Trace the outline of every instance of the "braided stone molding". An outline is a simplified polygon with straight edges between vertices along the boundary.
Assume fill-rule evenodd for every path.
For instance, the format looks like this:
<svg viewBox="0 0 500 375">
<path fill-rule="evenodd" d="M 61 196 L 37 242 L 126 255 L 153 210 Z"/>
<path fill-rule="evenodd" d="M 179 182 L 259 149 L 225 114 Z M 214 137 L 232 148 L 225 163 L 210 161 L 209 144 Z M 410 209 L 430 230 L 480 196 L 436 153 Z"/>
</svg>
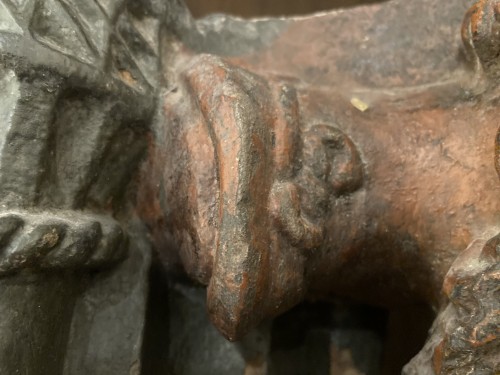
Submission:
<svg viewBox="0 0 500 375">
<path fill-rule="evenodd" d="M 119 224 L 112 218 L 79 212 L 53 212 L 32 213 L 11 211 L 0 213 L 0 276 L 8 275 L 25 269 L 41 270 L 45 269 L 98 268 L 114 264 L 126 255 L 126 236 Z"/>
</svg>

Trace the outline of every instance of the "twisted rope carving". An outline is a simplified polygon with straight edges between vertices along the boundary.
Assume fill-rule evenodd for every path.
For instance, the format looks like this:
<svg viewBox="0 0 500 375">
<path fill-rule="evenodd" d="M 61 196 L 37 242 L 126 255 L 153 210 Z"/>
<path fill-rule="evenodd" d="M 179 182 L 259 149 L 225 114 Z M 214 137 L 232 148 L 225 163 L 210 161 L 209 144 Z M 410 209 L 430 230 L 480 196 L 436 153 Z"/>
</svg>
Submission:
<svg viewBox="0 0 500 375">
<path fill-rule="evenodd" d="M 38 213 L 38 214 L 19 212 L 8 212 L 0 214 L 0 277 L 26 269 L 38 269 L 96 268 L 110 265 L 120 260 L 125 256 L 126 248 L 126 236 L 119 224 L 114 220 L 108 217 L 86 214 L 79 212 Z"/>
</svg>

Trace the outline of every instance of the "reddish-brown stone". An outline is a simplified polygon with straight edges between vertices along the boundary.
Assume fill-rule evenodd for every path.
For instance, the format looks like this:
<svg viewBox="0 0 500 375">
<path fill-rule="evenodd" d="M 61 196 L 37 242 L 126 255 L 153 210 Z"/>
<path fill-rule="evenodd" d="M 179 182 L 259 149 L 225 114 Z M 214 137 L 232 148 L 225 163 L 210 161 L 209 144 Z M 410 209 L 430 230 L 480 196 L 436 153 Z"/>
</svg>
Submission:
<svg viewBox="0 0 500 375">
<path fill-rule="evenodd" d="M 441 311 L 426 351 L 406 368 L 408 374 L 428 366 L 436 374 L 457 374 L 465 368 L 499 371 L 491 356 L 498 353 L 498 311 L 494 298 L 486 297 L 498 280 L 498 245 L 488 240 L 500 232 L 499 168 L 498 51 L 498 1 L 480 1 L 467 12 L 462 26 L 451 22 L 466 11 L 463 2 L 440 4 L 427 0 L 418 5 L 400 1 L 292 21 L 271 44 L 248 55 L 223 58 L 186 51 L 179 57 L 175 88 L 164 96 L 165 129 L 154 141 L 139 205 L 140 213 L 152 227 L 160 253 L 177 252 L 189 276 L 208 286 L 208 309 L 213 322 L 228 339 L 237 339 L 264 319 L 283 312 L 306 297 L 325 298 L 339 295 L 390 308 L 412 301 L 422 301 Z M 434 3 L 438 35 L 427 32 L 421 24 L 430 22 L 415 10 Z M 473 302 L 480 307 L 470 312 L 475 318 L 463 321 L 461 307 Z M 460 357 L 469 348 L 485 360 L 483 364 Z M 459 314 L 455 331 L 445 331 L 444 322 Z M 457 59 L 461 34 L 467 60 Z M 468 288 L 477 288 L 477 297 L 460 292 Z M 456 344 L 459 332 L 468 332 L 461 345 Z M 422 35 L 397 35 L 422 30 Z"/>
</svg>

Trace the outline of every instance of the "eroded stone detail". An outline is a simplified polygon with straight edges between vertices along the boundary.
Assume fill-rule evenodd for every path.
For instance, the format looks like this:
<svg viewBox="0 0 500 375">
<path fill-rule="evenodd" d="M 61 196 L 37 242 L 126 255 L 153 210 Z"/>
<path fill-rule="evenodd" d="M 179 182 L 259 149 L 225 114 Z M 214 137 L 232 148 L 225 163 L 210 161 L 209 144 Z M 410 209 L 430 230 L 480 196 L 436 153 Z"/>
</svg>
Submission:
<svg viewBox="0 0 500 375">
<path fill-rule="evenodd" d="M 15 17 L 11 13 L 9 9 L 15 5 L 0 3 L 2 19 L 0 23 L 0 32 L 20 36 L 29 48 L 36 49 L 41 56 L 49 54 L 51 58 L 47 59 L 48 64 L 54 64 L 58 54 L 63 54 L 74 62 L 63 62 L 55 68 L 63 74 L 72 74 L 72 64 L 81 63 L 98 71 L 105 72 L 107 76 L 120 80 L 130 87 L 144 94 L 151 94 L 152 88 L 157 86 L 159 75 L 159 32 L 161 24 L 161 13 L 142 14 L 137 12 L 143 5 L 130 3 L 125 6 L 120 2 L 108 2 L 101 4 L 93 0 L 81 2 L 70 0 L 40 0 L 40 1 L 17 4 Z M 6 52 L 16 53 L 8 50 L 9 44 L 6 44 Z M 19 24 L 14 17 L 21 19 Z M 25 51 L 20 51 L 23 56 Z"/>
<path fill-rule="evenodd" d="M 34 0 L 7 0 L 7 2 L 8 2 L 14 6 L 16 11 L 19 12 L 23 12 L 27 6 L 29 4 Z"/>
<path fill-rule="evenodd" d="M 23 33 L 14 34 L 2 28 L 2 50 L 0 54 L 0 121 L 0 288 L 2 296 L 0 330 L 0 372 L 6 374 L 27 371 L 37 374 L 61 374 L 65 359 L 71 373 L 126 373 L 141 357 L 140 343 L 144 321 L 149 265 L 151 261 L 150 246 L 140 223 L 132 223 L 129 214 L 135 174 L 145 152 L 155 105 L 154 90 L 142 76 L 129 49 L 132 37 L 120 34 L 111 24 L 117 20 L 119 14 L 106 14 L 96 2 L 67 0 L 5 1 L 0 4 L 7 8 Z M 114 71 L 116 63 L 111 60 L 110 38 L 120 41 L 113 47 L 129 59 L 136 71 Z M 114 318 L 126 315 L 127 319 L 114 320 L 116 331 L 110 330 L 103 346 L 95 335 L 97 327 L 109 327 Z M 143 31 L 158 45 L 160 21 L 144 24 Z M 103 354 L 111 339 L 119 343 L 113 350 L 122 350 L 111 365 Z M 87 353 L 79 346 L 86 341 L 98 354 Z M 112 12 L 128 13 L 128 7 L 118 3 Z M 151 77 L 158 72 L 159 64 L 147 67 Z M 27 336 L 35 349 L 21 347 Z M 135 75 L 140 84 L 131 85 L 129 78 Z"/>
<path fill-rule="evenodd" d="M 270 200 L 271 214 L 288 237 L 293 245 L 303 249 L 312 249 L 320 246 L 324 239 L 325 223 L 330 215 L 332 207 L 332 201 L 342 195 L 350 193 L 361 187 L 363 179 L 363 170 L 360 156 L 351 140 L 338 129 L 332 126 L 324 124 L 320 125 L 313 125 L 302 134 L 303 144 L 301 155 L 302 166 L 295 177 L 296 182 L 286 181 L 275 182 L 272 189 Z"/>
<path fill-rule="evenodd" d="M 308 297 L 321 299 L 341 295 L 387 306 L 397 305 L 401 299 L 420 300 L 441 310 L 427 345 L 406 372 L 414 374 L 496 373 L 498 346 L 498 240 L 477 242 L 479 236 L 498 232 L 498 203 L 493 165 L 493 138 L 496 134 L 495 166 L 499 169 L 498 104 L 498 1 L 479 1 L 466 16 L 462 33 L 473 76 L 454 54 L 418 57 L 449 42 L 430 43 L 428 36 L 404 58 L 393 46 L 405 46 L 413 35 L 394 43 L 391 21 L 401 25 L 415 7 L 399 1 L 307 19 L 250 22 L 223 18 L 194 23 L 176 2 L 155 0 L 141 1 L 13 0 L 0 3 L 0 31 L 3 36 L 0 121 L 0 281 L 6 283 L 5 301 L 12 292 L 21 303 L 19 281 L 25 276 L 51 275 L 50 285 L 60 285 L 59 276 L 115 264 L 125 257 L 127 223 L 138 215 L 137 236 L 128 236 L 136 251 L 149 251 L 148 234 L 167 267 L 180 261 L 191 278 L 208 287 L 207 309 L 214 324 L 228 339 L 237 340 L 265 319 L 276 316 Z M 0 339 L 0 371 L 14 373 L 8 359 L 19 320 L 10 311 Z M 87 328 L 99 313 L 91 294 L 78 307 L 92 312 L 79 315 Z M 148 260 L 133 273 L 143 281 L 133 292 L 145 296 Z M 123 263 L 124 271 L 112 281 L 123 297 L 130 284 L 122 282 L 132 264 Z M 60 315 L 48 300 L 42 311 L 57 320 Z M 112 306 L 105 317 L 111 321 L 127 308 Z M 46 337 L 29 368 L 50 348 Z M 436 83 L 431 80 L 444 75 L 443 68 L 458 67 L 456 72 Z M 437 71 L 425 73 L 416 69 L 424 60 Z M 17 52 L 14 38 L 34 50 Z M 149 153 L 140 177 L 136 173 L 149 145 Z M 385 68 L 381 56 L 399 53 Z M 447 308 L 438 294 L 444 278 Z M 104 302 L 107 296 L 97 284 L 93 292 Z M 88 337 L 84 328 L 73 326 L 78 337 Z M 82 363 L 91 363 L 94 352 L 82 355 Z M 438 7 L 451 15 L 452 2 Z M 343 43 L 333 43 L 323 35 L 334 35 Z M 68 361 L 70 373 L 81 362 Z M 23 338 L 30 328 L 21 321 Z M 61 346 L 54 364 L 64 358 Z M 452 26 L 438 25 L 445 35 Z M 130 371 L 139 371 L 140 364 L 134 362 Z M 32 4 L 33 15 L 22 14 Z M 344 27 L 362 19 L 361 26 Z M 49 296 L 61 306 L 66 301 Z M 75 290 L 82 285 L 71 278 Z"/>
<path fill-rule="evenodd" d="M 23 35 L 23 31 L 21 27 L 17 23 L 15 19 L 6 6 L 0 1 L 0 32 L 4 32 Z"/>
<path fill-rule="evenodd" d="M 409 375 L 426 373 L 439 375 L 494 374 L 500 372 L 500 363 L 498 359 L 500 351 L 500 297 L 499 293 L 500 273 L 500 237 L 496 236 L 488 241 L 477 241 L 461 254 L 453 264 L 445 279 L 444 290 L 449 303 L 438 316 L 431 331 L 429 340 L 418 356 L 411 363 L 406 366 L 404 373 Z"/>
<path fill-rule="evenodd" d="M 156 86 L 157 75 L 159 64 L 157 52 L 154 51 L 141 33 L 137 30 L 135 25 L 140 22 L 133 17 L 132 14 L 124 12 L 119 18 L 117 22 L 117 29 L 120 36 L 126 43 L 127 48 L 142 74 L 147 81 L 147 83 L 153 87 Z M 158 26 L 153 23 L 152 25 L 157 27 L 152 29 L 155 30 Z"/>
<path fill-rule="evenodd" d="M 144 174 L 145 186 L 138 203 L 141 215 L 153 229 L 156 247 L 167 254 L 177 250 L 182 264 L 191 277 L 208 286 L 208 308 L 213 322 L 226 337 L 236 340 L 265 317 L 273 317 L 309 295 L 327 298 L 337 293 L 388 306 L 404 303 L 399 299 L 423 300 L 437 309 L 441 307 L 440 287 L 455 257 L 480 235 L 478 227 L 489 233 L 498 231 L 498 201 L 492 188 L 497 182 L 493 167 L 493 138 L 497 130 L 494 114 L 498 98 L 495 66 L 485 62 L 496 58 L 482 55 L 481 39 L 495 46 L 494 2 L 483 1 L 466 17 L 464 29 L 473 33 L 463 39 L 468 52 L 474 52 L 482 67 L 473 74 L 464 63 L 449 80 L 431 82 L 436 73 L 422 74 L 413 70 L 395 73 L 392 65 L 386 68 L 382 62 L 369 59 L 366 51 L 377 49 L 364 38 L 390 14 L 392 20 L 405 29 L 396 9 L 408 11 L 402 4 L 359 10 L 356 16 L 373 18 L 354 35 L 341 34 L 351 42 L 334 48 L 325 41 L 317 50 L 301 39 L 304 26 L 320 40 L 324 30 L 345 31 L 331 25 L 331 17 L 346 23 L 354 21 L 355 15 L 340 14 L 313 22 L 301 21 L 278 40 L 254 54 L 222 58 L 210 55 L 193 55 L 192 51 L 179 51 L 171 85 L 162 98 L 165 125 L 158 127 Z M 377 76 L 351 71 L 356 63 L 368 65 Z M 389 50 L 393 44 L 382 39 L 388 33 L 379 31 L 377 42 Z M 467 22 L 477 22 L 486 19 L 486 26 L 467 28 Z M 476 201 L 474 188 L 486 194 Z M 482 131 L 471 133 L 471 122 Z M 283 70 L 293 78 L 275 75 Z M 429 51 L 429 44 L 420 45 L 421 51 Z M 393 88 L 412 82 L 415 86 Z M 478 107 L 470 108 L 472 97 Z M 464 147 L 471 150 L 465 158 Z M 404 62 L 408 56 L 397 55 Z"/>
<path fill-rule="evenodd" d="M 462 39 L 469 59 L 474 65 L 475 70 L 479 73 L 483 72 L 489 78 L 497 79 L 499 69 L 498 60 L 498 56 L 500 52 L 500 39 L 498 38 L 500 9 L 498 1 L 492 0 L 482 0 L 476 2 L 468 11 L 465 16 L 462 27 Z"/>
<path fill-rule="evenodd" d="M 124 2 L 124 0 L 96 0 L 96 1 L 104 10 L 109 18 L 112 19 L 118 10 Z"/>
<path fill-rule="evenodd" d="M 59 52 L 69 55 L 82 62 L 91 64 L 95 61 L 95 57 L 90 47 L 87 42 L 84 34 L 81 29 L 72 19 L 58 0 L 43 0 L 37 2 L 31 22 L 30 29 L 36 39 L 45 45 Z"/>
<path fill-rule="evenodd" d="M 154 153 L 157 165 L 152 167 L 161 180 L 160 189 L 167 202 L 160 205 L 167 227 L 159 230 L 170 233 L 179 247 L 182 261 L 188 273 L 201 282 L 208 283 L 208 307 L 212 318 L 227 337 L 235 340 L 265 315 L 274 315 L 297 302 L 302 297 L 303 251 L 319 247 L 323 242 L 335 200 L 360 188 L 363 181 L 361 158 L 352 141 L 334 125 L 310 124 L 301 116 L 296 88 L 285 80 L 269 81 L 214 56 L 203 55 L 193 59 L 182 73 L 175 92 L 167 94 L 165 108 L 167 118 L 178 125 L 165 131 L 166 142 L 176 153 L 163 164 L 160 154 Z M 155 210 L 151 209 L 143 214 L 153 227 Z M 276 267 L 286 274 L 270 274 L 267 267 Z"/>
<path fill-rule="evenodd" d="M 0 91 L 4 94 L 0 96 L 1 100 L 0 121 L 0 154 L 2 154 L 6 140 L 8 134 L 12 123 L 12 118 L 15 114 L 16 106 L 20 96 L 20 85 L 16 75 L 12 70 L 7 70 L 3 72 L 3 76 L 0 82 Z"/>
<path fill-rule="evenodd" d="M 94 52 L 101 56 L 105 54 L 107 50 L 107 45 L 110 32 L 109 22 L 104 15 L 100 7 L 93 1 L 61 0 L 62 4 L 66 4 L 66 9 L 70 10 L 72 16 L 78 19 L 80 27 L 86 38 L 89 42 Z"/>
</svg>

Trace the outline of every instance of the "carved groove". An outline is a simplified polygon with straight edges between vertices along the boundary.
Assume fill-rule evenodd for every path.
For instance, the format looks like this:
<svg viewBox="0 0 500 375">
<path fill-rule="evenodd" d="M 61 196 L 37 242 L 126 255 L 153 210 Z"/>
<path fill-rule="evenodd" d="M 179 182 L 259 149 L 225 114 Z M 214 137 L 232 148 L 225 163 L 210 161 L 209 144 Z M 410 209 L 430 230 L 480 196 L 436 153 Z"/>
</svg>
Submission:
<svg viewBox="0 0 500 375">
<path fill-rule="evenodd" d="M 156 86 L 159 66 L 158 52 L 159 48 L 159 34 L 160 22 L 156 15 L 137 18 L 128 9 L 135 6 L 121 6 L 124 1 L 104 0 L 38 0 L 34 3 L 32 15 L 22 14 L 30 2 L 18 0 L 7 6 L 5 0 L 0 2 L 0 33 L 16 34 L 25 37 L 27 43 L 32 43 L 30 36 L 37 42 L 55 52 L 65 55 L 73 60 L 107 72 L 130 87 L 142 93 L 150 93 L 152 88 Z M 14 8 L 23 22 L 18 23 L 8 8 Z M 39 52 L 47 53 L 42 47 Z"/>
<path fill-rule="evenodd" d="M 0 135 L 3 139 L 0 143 L 2 147 L 0 157 L 0 198 L 3 203 L 17 205 L 24 207 L 35 204 L 38 198 L 40 186 L 45 170 L 44 162 L 48 152 L 48 144 L 53 120 L 54 108 L 57 102 L 59 79 L 55 77 L 50 77 L 33 76 L 30 82 L 23 80 L 7 71 L 8 82 L 6 87 L 13 89 L 16 95 L 9 97 L 7 92 L 0 93 L 2 100 L 5 94 L 7 98 L 4 103 L 8 105 L 5 122 L 1 124 Z"/>
<path fill-rule="evenodd" d="M 87 41 L 92 48 L 94 52 L 103 57 L 107 50 L 107 45 L 110 32 L 109 22 L 103 13 L 100 7 L 92 1 L 66 0 L 61 0 L 67 11 L 71 16 L 79 21 L 80 29 L 84 35 Z"/>
<path fill-rule="evenodd" d="M 117 22 L 117 29 L 120 36 L 126 45 L 126 48 L 135 64 L 138 68 L 142 76 L 147 80 L 147 84 L 153 87 L 155 86 L 156 78 L 156 73 L 158 70 L 158 57 L 143 37 L 134 26 L 132 15 L 128 12 L 123 12 L 120 16 Z"/>
<path fill-rule="evenodd" d="M 119 8 L 123 4 L 124 0 L 94 0 L 103 10 L 110 19 L 114 18 L 114 16 Z"/>
<path fill-rule="evenodd" d="M 57 112 L 54 124 L 54 131 L 51 148 L 55 153 L 47 156 L 49 168 L 47 186 L 44 192 L 44 199 L 48 204 L 69 208 L 82 208 L 85 204 L 86 198 L 91 185 L 97 180 L 96 171 L 105 158 L 105 154 L 113 133 L 120 129 L 121 121 L 113 112 L 113 105 L 107 100 L 98 100 L 94 98 L 75 96 L 68 93 L 65 98 L 57 104 Z"/>
</svg>

